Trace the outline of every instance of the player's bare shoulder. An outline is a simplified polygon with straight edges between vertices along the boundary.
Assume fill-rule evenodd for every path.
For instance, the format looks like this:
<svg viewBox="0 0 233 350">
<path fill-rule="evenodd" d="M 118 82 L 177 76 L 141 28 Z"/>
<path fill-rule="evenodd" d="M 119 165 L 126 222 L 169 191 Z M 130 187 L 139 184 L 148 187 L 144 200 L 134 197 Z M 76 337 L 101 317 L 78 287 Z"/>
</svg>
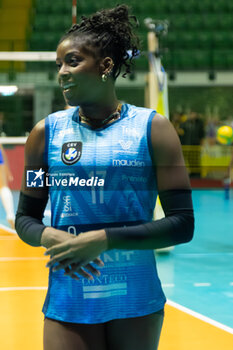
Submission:
<svg viewBox="0 0 233 350">
<path fill-rule="evenodd" d="M 173 158 L 177 158 L 177 154 L 181 154 L 181 147 L 180 143 L 179 138 L 171 122 L 165 117 L 157 113 L 154 117 L 152 121 L 151 132 L 151 139 L 154 155 L 156 162 L 160 160 L 169 162 Z"/>
<path fill-rule="evenodd" d="M 178 137 L 176 132 L 173 126 L 169 120 L 165 117 L 157 113 L 156 113 L 152 121 L 151 134 L 152 144 L 156 146 L 159 146 L 168 145 L 171 143 L 177 142 L 178 141 Z"/>
<path fill-rule="evenodd" d="M 27 140 L 25 147 L 25 163 L 29 165 L 42 165 L 43 163 L 43 158 L 45 143 L 45 119 L 43 119 L 37 123 L 33 128 Z"/>
</svg>

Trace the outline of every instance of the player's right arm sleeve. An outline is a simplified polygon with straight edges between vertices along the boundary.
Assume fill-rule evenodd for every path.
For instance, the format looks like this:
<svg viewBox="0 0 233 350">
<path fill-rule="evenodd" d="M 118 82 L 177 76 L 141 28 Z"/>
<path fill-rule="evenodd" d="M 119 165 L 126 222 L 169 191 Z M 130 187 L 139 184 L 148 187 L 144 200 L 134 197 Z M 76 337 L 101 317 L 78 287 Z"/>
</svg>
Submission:
<svg viewBox="0 0 233 350">
<path fill-rule="evenodd" d="M 15 226 L 18 236 L 26 243 L 32 246 L 41 246 L 41 237 L 43 232 L 46 227 L 42 221 L 44 215 L 44 211 L 47 203 L 48 198 L 36 198 L 26 195 L 22 192 L 20 192 L 20 195 L 18 207 L 16 215 Z"/>
</svg>

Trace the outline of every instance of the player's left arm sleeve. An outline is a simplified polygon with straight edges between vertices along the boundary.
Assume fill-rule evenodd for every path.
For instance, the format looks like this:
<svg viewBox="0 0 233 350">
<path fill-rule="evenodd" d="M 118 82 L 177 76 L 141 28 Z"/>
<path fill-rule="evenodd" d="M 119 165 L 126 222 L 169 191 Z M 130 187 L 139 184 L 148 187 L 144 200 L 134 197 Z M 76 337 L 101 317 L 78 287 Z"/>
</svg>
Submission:
<svg viewBox="0 0 233 350">
<path fill-rule="evenodd" d="M 191 190 L 189 189 L 182 190 L 178 189 L 172 190 L 163 191 L 159 193 L 160 200 L 166 217 L 158 220 L 135 226 L 131 226 L 115 228 L 107 228 L 106 231 L 108 242 L 108 249 L 157 249 L 188 242 L 193 238 L 194 226 L 194 218 L 191 194 Z"/>
</svg>

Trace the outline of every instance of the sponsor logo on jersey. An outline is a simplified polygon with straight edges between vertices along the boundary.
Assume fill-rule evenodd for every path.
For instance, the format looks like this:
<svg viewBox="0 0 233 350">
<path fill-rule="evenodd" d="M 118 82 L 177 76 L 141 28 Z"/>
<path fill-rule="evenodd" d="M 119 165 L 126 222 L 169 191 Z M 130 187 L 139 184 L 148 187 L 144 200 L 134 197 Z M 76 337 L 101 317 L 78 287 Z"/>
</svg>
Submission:
<svg viewBox="0 0 233 350">
<path fill-rule="evenodd" d="M 121 146 L 123 150 L 129 150 L 131 147 L 133 143 L 133 141 L 127 140 L 129 141 L 119 140 L 118 142 Z"/>
<path fill-rule="evenodd" d="M 116 159 L 112 161 L 113 166 L 124 166 L 139 167 L 143 167 L 145 166 L 145 162 L 136 160 L 137 159 L 132 160 L 122 159 Z"/>
<path fill-rule="evenodd" d="M 110 276 L 102 274 L 101 275 L 100 277 L 95 277 L 94 282 L 90 281 L 84 278 L 80 280 L 83 284 L 83 298 L 86 299 L 94 299 L 92 298 L 98 299 L 107 298 L 115 296 L 126 296 L 128 293 L 128 289 L 127 276 L 125 273 L 124 275 L 110 274 Z"/>
<path fill-rule="evenodd" d="M 63 196 L 63 212 L 61 214 L 61 218 L 71 217 L 78 216 L 78 213 L 77 212 L 73 212 L 73 209 L 71 203 L 71 196 L 69 195 L 65 195 L 67 196 Z"/>
<path fill-rule="evenodd" d="M 125 136 L 131 136 L 138 139 L 140 138 L 140 134 L 138 129 L 134 128 L 127 127 L 123 125 L 122 128 L 122 134 Z"/>
<path fill-rule="evenodd" d="M 69 195 L 65 195 L 67 196 L 63 196 L 63 200 L 64 210 L 66 212 L 72 212 L 71 200 L 71 196 Z"/>
<path fill-rule="evenodd" d="M 69 165 L 71 165 L 79 161 L 81 157 L 82 153 L 82 142 L 67 142 L 63 144 L 62 149 L 61 158 L 64 164 Z"/>
<path fill-rule="evenodd" d="M 67 129 L 62 130 L 58 133 L 58 137 L 59 137 L 70 134 L 74 134 L 74 132 L 73 128 L 69 128 Z"/>
<path fill-rule="evenodd" d="M 62 213 L 61 216 L 61 218 L 74 217 L 78 216 L 78 213 Z"/>
</svg>

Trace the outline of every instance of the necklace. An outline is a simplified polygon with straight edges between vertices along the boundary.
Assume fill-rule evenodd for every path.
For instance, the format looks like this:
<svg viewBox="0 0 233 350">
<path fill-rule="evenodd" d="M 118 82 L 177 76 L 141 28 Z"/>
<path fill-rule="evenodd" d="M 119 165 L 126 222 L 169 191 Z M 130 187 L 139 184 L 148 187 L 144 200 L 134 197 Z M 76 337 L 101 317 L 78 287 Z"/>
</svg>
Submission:
<svg viewBox="0 0 233 350">
<path fill-rule="evenodd" d="M 119 103 L 115 111 L 108 116 L 108 117 L 103 120 L 95 120 L 91 118 L 86 116 L 81 112 L 80 107 L 79 110 L 79 115 L 81 123 L 83 121 L 94 126 L 102 126 L 109 122 L 110 121 L 115 119 L 119 119 L 120 117 L 122 105 L 123 104 Z"/>
</svg>

